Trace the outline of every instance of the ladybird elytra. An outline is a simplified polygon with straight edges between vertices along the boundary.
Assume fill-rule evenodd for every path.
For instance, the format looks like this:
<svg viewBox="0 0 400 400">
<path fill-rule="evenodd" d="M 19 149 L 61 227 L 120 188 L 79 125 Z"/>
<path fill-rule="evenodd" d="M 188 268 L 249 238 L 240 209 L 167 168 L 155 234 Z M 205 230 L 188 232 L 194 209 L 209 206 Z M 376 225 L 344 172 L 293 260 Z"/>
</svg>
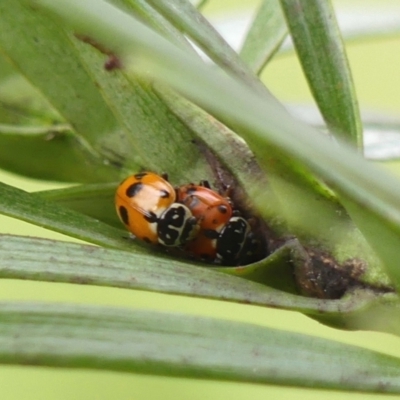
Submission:
<svg viewBox="0 0 400 400">
<path fill-rule="evenodd" d="M 208 229 L 219 230 L 228 222 L 232 215 L 232 208 L 230 204 L 229 199 L 225 198 L 207 187 L 193 184 L 184 185 L 177 188 L 177 201 L 178 201 L 186 205 L 191 211 L 193 215 L 199 219 L 200 229 Z"/>
</svg>

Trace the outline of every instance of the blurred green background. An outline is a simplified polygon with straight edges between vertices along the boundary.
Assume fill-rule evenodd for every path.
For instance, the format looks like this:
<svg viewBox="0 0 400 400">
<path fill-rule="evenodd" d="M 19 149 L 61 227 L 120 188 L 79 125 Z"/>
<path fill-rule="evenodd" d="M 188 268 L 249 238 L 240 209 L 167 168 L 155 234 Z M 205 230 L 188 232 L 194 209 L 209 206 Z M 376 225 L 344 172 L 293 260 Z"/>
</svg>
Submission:
<svg viewBox="0 0 400 400">
<path fill-rule="evenodd" d="M 337 392 L 316 391 L 293 388 L 280 388 L 271 386 L 201 381 L 184 379 L 142 376 L 130 374 L 24 367 L 0 366 L 0 395 L 2 399 L 14 400 L 37 399 L 128 399 L 215 399 L 228 398 L 232 400 L 250 398 L 254 400 L 269 398 L 290 399 L 342 399 L 368 399 L 371 395 Z M 325 327 L 314 321 L 297 313 L 250 306 L 127 290 L 63 284 L 5 280 L 0 280 L 0 300 L 5 301 L 44 301 L 107 305 L 123 307 L 162 310 L 231 319 L 299 332 L 337 340 L 400 356 L 400 339 L 390 335 L 370 332 L 344 332 Z M 350 43 L 347 47 L 360 104 L 362 110 L 375 110 L 397 116 L 400 110 L 400 36 Z M 313 101 L 296 57 L 292 53 L 276 57 L 263 73 L 263 79 L 272 92 L 281 100 L 300 104 Z M 66 237 L 10 218 L 0 217 L 0 233 L 37 236 L 63 240 L 71 240 Z M 9 184 L 31 191 L 61 187 L 58 183 L 45 183 L 21 178 L 0 170 L 0 179 Z M 239 14 L 245 13 L 244 2 L 225 0 L 213 3 L 206 12 L 217 20 L 228 19 L 237 12 L 232 4 L 238 3 Z M 333 2 L 340 9 L 359 7 L 363 11 L 377 7 L 395 7 L 400 14 L 399 0 L 343 1 Z M 391 163 L 389 167 L 396 172 L 400 170 L 396 163 Z M 374 399 L 395 397 L 391 396 L 376 395 Z M 246 7 L 259 3 L 255 1 L 247 1 Z"/>
</svg>

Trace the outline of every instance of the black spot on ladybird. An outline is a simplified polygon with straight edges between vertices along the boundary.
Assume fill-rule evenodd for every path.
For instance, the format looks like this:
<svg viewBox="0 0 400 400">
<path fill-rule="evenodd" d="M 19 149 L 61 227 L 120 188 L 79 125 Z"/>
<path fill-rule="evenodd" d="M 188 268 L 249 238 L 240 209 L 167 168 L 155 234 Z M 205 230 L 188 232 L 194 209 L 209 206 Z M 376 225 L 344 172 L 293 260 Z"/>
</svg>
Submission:
<svg viewBox="0 0 400 400">
<path fill-rule="evenodd" d="M 120 206 L 118 210 L 119 214 L 119 215 L 121 219 L 125 225 L 129 225 L 129 218 L 128 211 L 124 206 Z"/>
<path fill-rule="evenodd" d="M 142 190 L 143 186 L 143 184 L 138 182 L 129 186 L 126 190 L 126 195 L 130 198 L 134 197 Z"/>
<path fill-rule="evenodd" d="M 226 214 L 227 212 L 227 207 L 224 205 L 218 205 L 218 211 L 222 214 Z"/>
</svg>

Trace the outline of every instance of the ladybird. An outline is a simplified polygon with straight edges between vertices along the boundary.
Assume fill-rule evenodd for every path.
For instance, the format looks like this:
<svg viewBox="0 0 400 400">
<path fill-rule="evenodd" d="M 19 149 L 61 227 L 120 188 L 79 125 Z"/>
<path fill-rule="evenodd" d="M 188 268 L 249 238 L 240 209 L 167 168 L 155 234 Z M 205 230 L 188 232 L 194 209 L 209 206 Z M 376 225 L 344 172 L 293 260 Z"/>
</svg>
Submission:
<svg viewBox="0 0 400 400">
<path fill-rule="evenodd" d="M 183 204 L 177 203 L 175 190 L 169 182 L 161 176 L 151 172 L 143 172 L 128 177 L 118 186 L 115 197 L 116 210 L 120 219 L 131 233 L 140 239 L 153 244 L 161 244 L 165 246 L 178 246 L 195 237 L 199 229 L 197 218 L 193 216 L 189 208 Z"/>
<path fill-rule="evenodd" d="M 250 236 L 251 230 L 249 223 L 242 217 L 235 215 L 230 199 L 222 196 L 211 189 L 208 183 L 205 181 L 198 185 L 191 184 L 182 186 L 176 189 L 177 195 L 177 201 L 187 206 L 190 210 L 194 217 L 198 219 L 200 230 L 196 237 L 185 245 L 185 250 L 194 255 L 206 260 L 229 265 L 237 263 L 240 258 L 241 253 Z"/>
</svg>

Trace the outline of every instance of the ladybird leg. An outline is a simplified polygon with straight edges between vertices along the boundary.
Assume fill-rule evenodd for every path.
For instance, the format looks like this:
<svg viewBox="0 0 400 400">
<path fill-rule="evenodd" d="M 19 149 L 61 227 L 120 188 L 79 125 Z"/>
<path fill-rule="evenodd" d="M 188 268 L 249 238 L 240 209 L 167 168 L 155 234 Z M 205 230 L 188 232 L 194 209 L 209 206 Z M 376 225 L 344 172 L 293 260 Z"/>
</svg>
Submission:
<svg viewBox="0 0 400 400">
<path fill-rule="evenodd" d="M 168 173 L 162 173 L 160 176 L 165 180 L 168 182 L 169 182 L 169 178 Z"/>
<path fill-rule="evenodd" d="M 212 264 L 221 266 L 224 265 L 221 258 L 217 257 L 212 261 Z"/>
<path fill-rule="evenodd" d="M 206 188 L 211 189 L 211 186 L 208 180 L 202 180 L 199 182 L 199 186 L 205 187 Z"/>
<path fill-rule="evenodd" d="M 231 194 L 233 193 L 234 189 L 232 185 L 224 185 L 224 189 L 222 190 L 220 194 L 224 197 L 230 200 Z"/>
<path fill-rule="evenodd" d="M 193 216 L 188 219 L 187 219 L 183 230 L 181 236 L 184 243 L 194 239 L 198 234 L 200 229 L 199 220 L 195 217 Z"/>
<path fill-rule="evenodd" d="M 153 212 L 147 212 L 144 214 L 144 218 L 150 223 L 154 223 L 158 222 L 159 219 L 157 215 Z"/>
<path fill-rule="evenodd" d="M 147 175 L 148 175 L 148 172 L 147 171 L 144 171 L 140 172 L 136 174 L 134 174 L 135 179 L 140 180 Z"/>
<path fill-rule="evenodd" d="M 205 229 L 203 232 L 204 236 L 205 236 L 210 239 L 218 239 L 220 235 L 218 231 L 210 229 Z"/>
<path fill-rule="evenodd" d="M 130 232 L 129 231 L 127 235 L 123 235 L 122 238 L 123 239 L 129 241 L 131 241 L 136 240 L 136 236 Z"/>
</svg>

